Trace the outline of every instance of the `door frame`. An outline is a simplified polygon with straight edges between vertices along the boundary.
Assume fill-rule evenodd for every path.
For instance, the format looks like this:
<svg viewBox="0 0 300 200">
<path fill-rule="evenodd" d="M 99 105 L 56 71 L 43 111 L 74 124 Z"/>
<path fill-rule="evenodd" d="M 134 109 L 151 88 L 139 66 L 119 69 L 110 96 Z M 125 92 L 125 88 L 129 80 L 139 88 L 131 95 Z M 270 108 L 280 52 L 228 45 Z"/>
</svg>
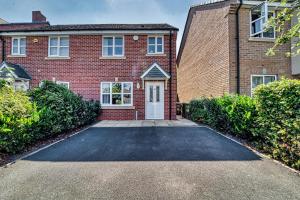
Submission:
<svg viewBox="0 0 300 200">
<path fill-rule="evenodd" d="M 145 100 L 145 119 L 152 120 L 164 120 L 165 118 L 165 96 L 164 98 L 165 86 L 164 81 L 145 81 L 145 92 L 144 90 L 145 97 L 144 102 Z M 159 83 L 162 87 L 161 92 L 162 90 L 161 94 L 162 93 L 161 97 L 162 101 L 162 111 L 161 109 L 162 114 L 162 118 L 148 118 L 147 115 L 147 99 L 148 91 L 147 93 L 149 85 L 150 84 L 152 83 Z"/>
</svg>

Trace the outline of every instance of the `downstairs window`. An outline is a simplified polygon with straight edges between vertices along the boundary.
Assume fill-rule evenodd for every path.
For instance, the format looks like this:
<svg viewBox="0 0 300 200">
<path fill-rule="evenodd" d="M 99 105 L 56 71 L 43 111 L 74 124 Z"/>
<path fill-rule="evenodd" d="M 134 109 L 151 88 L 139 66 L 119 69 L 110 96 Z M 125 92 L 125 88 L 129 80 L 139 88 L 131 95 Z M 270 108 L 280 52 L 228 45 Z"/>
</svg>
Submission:
<svg viewBox="0 0 300 200">
<path fill-rule="evenodd" d="M 131 82 L 102 82 L 101 85 L 101 104 L 105 106 L 132 106 L 133 99 L 132 97 L 133 83 Z"/>
</svg>

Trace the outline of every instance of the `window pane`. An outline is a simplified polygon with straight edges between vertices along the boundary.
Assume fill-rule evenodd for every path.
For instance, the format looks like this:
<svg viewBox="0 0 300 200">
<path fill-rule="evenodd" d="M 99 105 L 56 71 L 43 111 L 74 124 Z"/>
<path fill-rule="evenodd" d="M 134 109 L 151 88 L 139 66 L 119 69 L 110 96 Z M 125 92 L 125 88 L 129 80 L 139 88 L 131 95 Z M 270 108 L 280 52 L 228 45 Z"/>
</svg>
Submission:
<svg viewBox="0 0 300 200">
<path fill-rule="evenodd" d="M 123 104 L 131 104 L 131 95 L 129 94 L 124 94 L 123 97 Z"/>
<path fill-rule="evenodd" d="M 274 38 L 275 34 L 274 36 L 274 28 L 272 28 L 267 31 L 263 33 L 263 37 L 270 38 Z"/>
<path fill-rule="evenodd" d="M 253 78 L 252 76 L 252 88 L 254 88 L 261 84 L 263 84 L 263 77 L 254 76 Z"/>
<path fill-rule="evenodd" d="M 115 47 L 115 55 L 123 55 L 123 47 Z"/>
<path fill-rule="evenodd" d="M 129 83 L 124 83 L 123 86 L 123 93 L 131 93 L 131 84 Z"/>
<path fill-rule="evenodd" d="M 111 37 L 105 37 L 104 40 L 104 46 L 112 46 L 113 44 L 113 38 Z"/>
<path fill-rule="evenodd" d="M 103 55 L 106 56 L 112 56 L 113 54 L 113 48 L 111 47 L 104 47 L 103 50 Z"/>
<path fill-rule="evenodd" d="M 116 37 L 115 40 L 115 45 L 120 46 L 124 45 L 123 44 L 123 38 L 121 37 Z"/>
<path fill-rule="evenodd" d="M 157 53 L 162 53 L 163 49 L 162 51 L 162 45 L 158 45 L 157 48 Z"/>
<path fill-rule="evenodd" d="M 156 102 L 160 102 L 160 86 L 156 86 Z"/>
<path fill-rule="evenodd" d="M 155 45 L 155 37 L 149 37 L 148 40 L 148 44 L 152 44 Z"/>
<path fill-rule="evenodd" d="M 258 7 L 253 10 L 251 10 L 251 21 L 253 21 L 261 17 L 262 16 L 261 13 L 261 7 Z"/>
<path fill-rule="evenodd" d="M 275 81 L 275 76 L 265 76 L 264 79 L 265 77 L 264 82 L 264 84 L 268 84 L 269 83 Z"/>
<path fill-rule="evenodd" d="M 50 46 L 57 46 L 58 44 L 58 39 L 56 38 L 50 38 Z"/>
<path fill-rule="evenodd" d="M 155 46 L 153 45 L 149 45 L 148 48 L 148 53 L 155 53 Z"/>
<path fill-rule="evenodd" d="M 261 22 L 262 24 L 261 20 L 259 20 L 253 23 L 252 22 L 252 27 L 251 31 L 252 29 L 252 34 L 258 33 L 258 32 L 262 31 L 261 26 Z"/>
<path fill-rule="evenodd" d="M 60 47 L 60 56 L 69 56 L 69 48 L 67 47 Z"/>
<path fill-rule="evenodd" d="M 122 104 L 121 98 L 121 94 L 112 94 L 112 104 L 118 104 L 116 105 Z"/>
<path fill-rule="evenodd" d="M 121 83 L 113 83 L 112 86 L 112 93 L 121 93 Z"/>
<path fill-rule="evenodd" d="M 102 94 L 102 104 L 110 104 L 110 94 Z"/>
<path fill-rule="evenodd" d="M 153 86 L 150 86 L 149 90 L 150 89 L 149 93 L 150 97 L 149 95 L 149 101 L 152 102 L 153 102 Z"/>
<path fill-rule="evenodd" d="M 13 47 L 13 54 L 18 54 L 18 47 Z"/>
<path fill-rule="evenodd" d="M 20 54 L 25 54 L 26 48 L 27 47 L 22 46 L 24 47 L 20 47 Z"/>
<path fill-rule="evenodd" d="M 110 83 L 103 83 L 102 86 L 102 93 L 110 93 Z"/>
<path fill-rule="evenodd" d="M 18 39 L 13 39 L 13 46 L 18 46 Z"/>
<path fill-rule="evenodd" d="M 26 46 L 26 39 L 25 38 L 21 38 L 20 41 L 20 46 Z"/>
<path fill-rule="evenodd" d="M 57 48 L 55 47 L 50 47 L 50 55 L 57 55 Z"/>
<path fill-rule="evenodd" d="M 162 37 L 158 37 L 157 40 L 157 44 L 163 45 L 162 44 Z"/>
<path fill-rule="evenodd" d="M 61 37 L 60 40 L 60 46 L 69 46 L 69 38 L 67 37 Z"/>
</svg>

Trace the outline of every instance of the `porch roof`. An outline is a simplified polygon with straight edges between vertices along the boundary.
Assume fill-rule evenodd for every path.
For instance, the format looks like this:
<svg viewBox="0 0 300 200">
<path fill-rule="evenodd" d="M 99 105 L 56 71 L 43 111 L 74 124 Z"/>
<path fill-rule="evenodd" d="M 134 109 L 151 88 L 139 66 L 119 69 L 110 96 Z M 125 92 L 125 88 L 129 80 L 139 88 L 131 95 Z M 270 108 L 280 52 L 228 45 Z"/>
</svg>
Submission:
<svg viewBox="0 0 300 200">
<path fill-rule="evenodd" d="M 21 79 L 25 79 L 29 80 L 33 79 L 31 77 L 21 65 L 11 63 L 4 61 L 0 64 L 0 78 L 8 78 Z M 9 76 L 10 73 L 13 76 Z"/>
</svg>

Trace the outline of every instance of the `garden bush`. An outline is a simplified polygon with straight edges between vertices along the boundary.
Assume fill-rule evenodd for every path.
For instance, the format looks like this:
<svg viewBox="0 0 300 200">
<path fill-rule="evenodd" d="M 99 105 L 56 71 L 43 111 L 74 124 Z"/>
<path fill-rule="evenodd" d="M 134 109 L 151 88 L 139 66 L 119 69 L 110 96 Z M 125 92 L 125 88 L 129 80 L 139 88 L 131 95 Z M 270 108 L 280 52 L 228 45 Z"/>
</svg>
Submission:
<svg viewBox="0 0 300 200">
<path fill-rule="evenodd" d="M 291 166 L 299 170 L 300 168 L 300 80 L 289 80 L 285 79 L 283 80 L 274 82 L 267 85 L 260 85 L 254 92 L 254 97 L 256 104 L 257 113 L 258 115 L 255 122 L 257 124 L 257 128 L 253 130 L 253 134 L 259 137 L 259 142 L 264 150 L 271 154 L 274 158 L 278 159 Z"/>
<path fill-rule="evenodd" d="M 33 128 L 39 119 L 39 114 L 36 105 L 30 101 L 29 97 L 23 92 L 18 91 L 14 91 L 12 87 L 6 86 L 2 81 L 0 89 L 0 152 L 10 152 L 14 153 L 22 149 L 34 139 Z"/>
</svg>

